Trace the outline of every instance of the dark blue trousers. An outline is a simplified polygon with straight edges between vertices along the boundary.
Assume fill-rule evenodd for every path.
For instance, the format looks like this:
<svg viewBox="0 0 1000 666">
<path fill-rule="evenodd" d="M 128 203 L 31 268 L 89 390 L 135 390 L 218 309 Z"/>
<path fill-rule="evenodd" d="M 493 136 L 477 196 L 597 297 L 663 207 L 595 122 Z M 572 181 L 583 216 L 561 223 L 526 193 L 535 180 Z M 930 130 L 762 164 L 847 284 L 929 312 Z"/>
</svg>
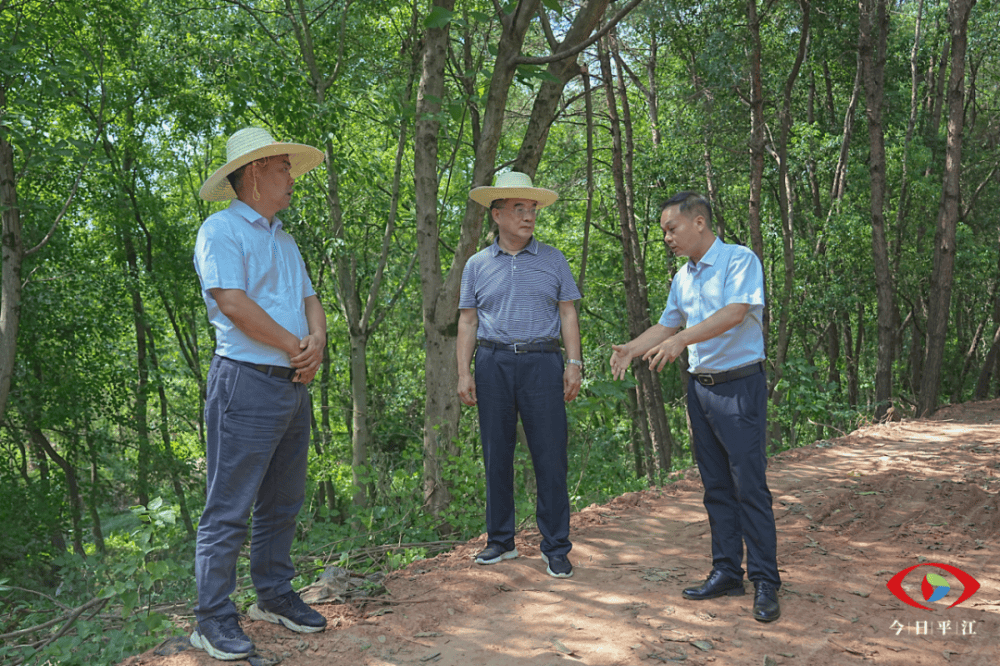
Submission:
<svg viewBox="0 0 1000 666">
<path fill-rule="evenodd" d="M 523 425 L 537 483 L 536 522 L 543 539 L 540 550 L 547 555 L 565 555 L 573 548 L 569 538 L 570 509 L 567 488 L 567 449 L 568 433 L 563 388 L 563 360 L 561 352 L 534 352 L 518 354 L 479 347 L 476 353 L 475 372 L 476 390 L 487 486 L 486 517 L 488 544 L 510 548 L 514 546 L 515 520 L 513 464 L 519 414 Z"/>
<path fill-rule="evenodd" d="M 704 485 L 704 504 L 708 513 L 712 537 L 713 567 L 729 576 L 742 579 L 743 542 L 747 544 L 747 577 L 754 582 L 763 581 L 781 585 L 776 562 L 776 530 L 772 506 L 772 497 L 766 482 L 766 427 L 767 391 L 765 373 L 757 374 L 712 386 L 704 386 L 692 377 L 688 389 L 688 410 L 694 438 L 693 445 L 694 454 Z"/>
<path fill-rule="evenodd" d="M 295 570 L 290 554 L 298 512 L 303 504 L 309 452 L 311 413 L 310 396 L 305 385 L 270 376 L 226 358 L 213 356 L 208 376 L 205 413 L 207 442 L 207 498 L 198 529 L 195 560 L 198 602 L 194 610 L 198 620 L 235 613 L 237 609 L 229 597 L 235 589 L 237 559 L 247 535 L 248 519 L 253 512 L 250 550 L 250 574 L 259 599 L 268 600 L 290 591 Z"/>
</svg>

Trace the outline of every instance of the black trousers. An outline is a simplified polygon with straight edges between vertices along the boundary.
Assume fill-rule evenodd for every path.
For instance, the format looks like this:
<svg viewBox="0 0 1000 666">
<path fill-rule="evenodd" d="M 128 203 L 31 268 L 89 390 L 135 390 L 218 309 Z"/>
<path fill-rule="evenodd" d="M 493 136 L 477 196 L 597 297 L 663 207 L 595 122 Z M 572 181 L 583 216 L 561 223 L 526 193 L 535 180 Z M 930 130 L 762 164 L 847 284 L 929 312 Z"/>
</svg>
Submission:
<svg viewBox="0 0 1000 666">
<path fill-rule="evenodd" d="M 711 526 L 713 567 L 732 577 L 742 578 L 743 543 L 747 548 L 747 572 L 749 580 L 770 582 L 777 586 L 781 584 L 776 562 L 776 532 L 771 495 L 766 480 L 766 433 L 767 387 L 764 373 L 757 374 L 712 386 L 705 386 L 691 378 L 688 389 L 688 409 L 694 436 L 694 454 L 705 487 L 704 502 Z"/>
<path fill-rule="evenodd" d="M 540 549 L 547 555 L 566 555 L 572 547 L 569 538 L 570 508 L 567 489 L 567 448 L 568 432 L 563 387 L 563 359 L 560 351 L 520 353 L 479 347 L 476 352 L 475 375 L 479 419 L 487 483 L 486 521 L 489 543 L 509 548 L 514 546 L 515 520 L 513 465 L 519 415 L 522 421 L 537 481 L 536 522 L 543 539 Z"/>
</svg>

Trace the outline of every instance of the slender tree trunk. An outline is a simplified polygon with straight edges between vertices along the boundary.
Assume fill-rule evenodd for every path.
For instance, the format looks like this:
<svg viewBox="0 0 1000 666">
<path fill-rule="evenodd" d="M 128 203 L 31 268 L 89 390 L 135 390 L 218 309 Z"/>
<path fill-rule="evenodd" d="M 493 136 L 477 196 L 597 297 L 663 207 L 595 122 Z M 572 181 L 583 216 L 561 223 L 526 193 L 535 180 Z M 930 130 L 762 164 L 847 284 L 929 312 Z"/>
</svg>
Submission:
<svg viewBox="0 0 1000 666">
<path fill-rule="evenodd" d="M 936 408 L 948 325 L 955 256 L 956 229 L 960 214 L 962 138 L 964 123 L 964 94 L 965 60 L 967 45 L 967 23 L 975 0 L 950 0 L 948 12 L 951 44 L 951 72 L 948 85 L 948 129 L 942 197 L 938 213 L 935 236 L 933 269 L 931 273 L 927 330 L 927 350 L 918 400 L 918 416 L 929 416 Z"/>
<path fill-rule="evenodd" d="M 855 345 L 860 346 L 860 342 L 856 343 L 853 335 L 850 314 L 845 311 L 843 325 L 845 360 L 845 364 L 847 375 L 847 401 L 849 406 L 857 407 L 859 400 L 859 357 L 855 350 Z M 863 330 L 863 311 L 859 311 L 858 328 L 857 338 L 860 340 Z"/>
<path fill-rule="evenodd" d="M 882 106 L 884 95 L 884 77 L 889 19 L 886 0 L 861 0 L 859 48 L 864 74 L 869 141 L 870 208 L 872 224 L 872 253 L 876 283 L 878 340 L 875 385 L 875 421 L 881 421 L 891 404 L 895 333 L 895 316 L 894 287 L 890 267 L 884 207 L 887 194 L 885 143 L 882 121 Z"/>
<path fill-rule="evenodd" d="M 988 323 L 988 317 L 981 320 L 977 327 L 963 361 L 962 367 L 954 384 L 953 391 L 951 395 L 951 403 L 955 404 L 960 402 L 964 385 L 967 377 L 975 358 L 976 351 L 978 350 Z M 995 282 L 992 287 L 990 292 L 989 299 L 991 303 L 996 303 L 997 283 Z"/>
<path fill-rule="evenodd" d="M 621 131 L 625 139 L 625 150 L 622 161 L 625 204 L 629 228 L 628 232 L 632 238 L 640 300 L 638 304 L 644 312 L 649 313 L 648 283 L 645 273 L 645 257 L 641 250 L 642 242 L 636 222 L 635 192 L 633 175 L 635 150 L 632 129 L 631 108 L 628 98 L 625 64 L 620 52 L 616 29 L 609 35 L 618 75 L 618 97 L 621 101 L 622 115 Z M 650 373 L 651 382 L 641 387 L 644 397 L 651 440 L 657 459 L 657 467 L 660 472 L 661 480 L 670 471 L 674 442 L 665 411 L 663 395 L 658 373 Z M 650 326 L 648 313 L 643 318 L 643 331 Z"/>
<path fill-rule="evenodd" d="M 454 361 L 453 344 L 448 345 L 447 328 L 453 326 L 457 329 L 457 306 L 446 313 L 437 311 L 443 283 L 439 250 L 438 205 L 438 141 L 450 23 L 442 27 L 428 27 L 425 33 L 421 77 L 417 93 L 414 158 L 415 200 L 417 215 L 417 238 L 420 266 L 425 352 L 424 370 L 426 387 L 424 429 L 424 504 L 433 516 L 440 517 L 451 501 L 451 493 L 443 477 L 443 464 L 456 450 L 454 438 L 457 433 L 459 411 L 453 388 L 457 383 L 457 371 Z M 454 0 L 434 0 L 432 7 L 451 12 L 454 8 Z M 442 326 L 439 319 L 452 320 Z M 447 532 L 450 528 L 444 525 L 442 531 Z"/>
<path fill-rule="evenodd" d="M 581 77 L 584 88 L 587 152 L 586 162 L 587 194 L 586 209 L 584 225 L 584 238 L 577 284 L 581 294 L 585 295 L 587 257 L 588 259 L 590 233 L 592 225 L 593 205 L 595 187 L 594 178 L 594 125 L 592 92 L 590 82 L 590 74 L 587 67 L 581 67 Z"/>
<path fill-rule="evenodd" d="M 910 56 L 911 87 L 910 94 L 910 114 L 904 141 L 901 164 L 900 189 L 896 220 L 896 249 L 894 267 L 894 271 L 897 275 L 901 259 L 905 224 L 907 218 L 909 187 L 908 179 L 909 163 L 909 156 L 916 124 L 919 103 L 918 92 L 920 75 L 919 68 L 919 55 L 923 15 L 924 0 L 919 0 L 914 31 L 914 38 Z"/>
<path fill-rule="evenodd" d="M 151 466 L 151 449 L 149 439 L 148 412 L 148 387 L 149 383 L 146 338 L 145 314 L 142 296 L 139 289 L 140 279 L 137 257 L 130 233 L 126 228 L 121 230 L 126 257 L 132 304 L 132 314 L 136 344 L 136 372 L 135 399 L 133 407 L 134 426 L 138 442 L 136 492 L 138 503 L 144 506 L 148 505 L 150 497 L 150 487 L 149 478 Z"/>
<path fill-rule="evenodd" d="M 612 137 L 612 173 L 615 190 L 623 251 L 623 266 L 629 336 L 634 339 L 650 326 L 647 284 L 642 258 L 640 237 L 635 223 L 631 192 L 627 178 L 631 172 L 630 155 L 623 147 L 623 126 L 630 124 L 630 118 L 618 114 L 620 90 L 616 93 L 609 51 L 610 36 L 599 41 L 598 51 L 607 99 L 608 114 Z M 662 475 L 669 471 L 669 460 L 672 443 L 668 427 L 664 430 L 661 424 L 666 423 L 659 377 L 642 362 L 637 362 L 633 366 L 637 382 L 636 390 L 640 413 L 646 418 L 640 428 L 645 438 L 643 449 L 652 452 L 666 451 L 666 455 L 658 455 L 659 461 L 648 460 L 646 470 L 652 484 L 658 473 Z M 627 100 L 621 99 L 623 113 L 627 113 Z M 667 466 L 662 468 L 664 457 Z"/>
<path fill-rule="evenodd" d="M 154 336 L 151 328 L 147 328 L 147 337 L 149 344 L 150 362 L 151 368 L 157 376 L 156 383 L 160 409 L 159 430 L 163 447 L 163 455 L 180 511 L 183 524 L 188 535 L 193 538 L 197 534 L 186 499 L 186 494 L 178 470 L 179 464 L 174 453 L 170 434 L 168 401 L 163 380 L 161 376 Z"/>
<path fill-rule="evenodd" d="M 760 19 L 757 13 L 757 0 L 747 0 L 748 27 L 750 34 L 750 138 L 750 171 L 748 219 L 752 249 L 763 264 L 764 260 L 761 224 L 761 200 L 765 154 L 765 142 L 763 108 L 764 98 L 762 72 L 762 52 L 760 32 Z M 763 319 L 763 331 L 765 338 L 765 351 L 768 347 L 770 321 L 770 302 L 765 304 Z"/>
<path fill-rule="evenodd" d="M 34 443 L 52 460 L 62 469 L 66 480 L 72 528 L 72 540 L 74 551 L 77 555 L 86 557 L 86 553 L 82 539 L 82 515 L 81 511 L 82 501 L 80 494 L 78 478 L 75 469 L 71 463 L 56 451 L 42 431 L 36 426 L 29 426 L 29 433 Z"/>
<path fill-rule="evenodd" d="M 778 405 L 783 399 L 784 391 L 777 388 L 783 372 L 791 337 L 792 302 L 795 287 L 794 212 L 793 194 L 788 165 L 788 145 L 792 123 L 792 93 L 808 49 L 810 34 L 810 0 L 799 0 L 802 14 L 802 22 L 796 58 L 783 86 L 783 100 L 779 115 L 779 137 L 777 146 L 779 209 L 781 222 L 783 257 L 783 287 L 778 307 L 778 339 L 773 353 L 775 389 L 771 393 L 772 404 Z M 771 422 L 771 445 L 776 446 L 781 440 L 781 424 L 774 418 Z"/>
<path fill-rule="evenodd" d="M 0 422 L 3 421 L 15 362 L 22 288 L 21 269 L 24 249 L 22 243 L 20 218 L 18 204 L 12 146 L 8 143 L 5 130 L 0 125 L 0 223 L 0 242 L 2 253 L 0 264 Z M 0 116 L 6 108 L 5 88 L 0 81 Z"/>
<path fill-rule="evenodd" d="M 989 349 L 984 360 L 978 377 L 973 396 L 974 400 L 984 400 L 988 398 L 991 381 L 993 376 L 1000 350 L 1000 324 L 998 324 Z"/>
<path fill-rule="evenodd" d="M 107 552 L 98 508 L 100 503 L 100 465 L 98 448 L 95 443 L 88 418 L 84 417 L 82 427 L 90 460 L 90 500 L 87 504 L 92 526 L 91 530 L 97 551 L 103 555 Z"/>
</svg>

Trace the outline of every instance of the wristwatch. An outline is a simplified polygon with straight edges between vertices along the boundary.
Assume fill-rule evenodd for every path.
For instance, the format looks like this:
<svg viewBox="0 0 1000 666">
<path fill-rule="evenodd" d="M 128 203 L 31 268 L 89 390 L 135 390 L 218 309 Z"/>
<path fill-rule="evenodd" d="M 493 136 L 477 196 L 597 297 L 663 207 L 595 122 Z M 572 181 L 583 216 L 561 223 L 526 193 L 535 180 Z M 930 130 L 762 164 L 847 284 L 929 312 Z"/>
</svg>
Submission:
<svg viewBox="0 0 1000 666">
<path fill-rule="evenodd" d="M 574 359 L 569 359 L 566 361 L 570 364 L 578 366 L 582 371 L 583 367 L 583 363 L 582 360 Z"/>
</svg>

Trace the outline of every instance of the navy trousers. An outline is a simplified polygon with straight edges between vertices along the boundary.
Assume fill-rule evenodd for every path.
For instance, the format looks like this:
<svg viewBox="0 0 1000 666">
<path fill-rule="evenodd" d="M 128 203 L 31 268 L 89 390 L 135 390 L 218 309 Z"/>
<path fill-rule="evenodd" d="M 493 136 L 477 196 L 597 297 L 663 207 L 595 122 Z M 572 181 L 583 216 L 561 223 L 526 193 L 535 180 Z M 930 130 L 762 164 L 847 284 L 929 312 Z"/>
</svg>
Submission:
<svg viewBox="0 0 1000 666">
<path fill-rule="evenodd" d="M 250 550 L 250 574 L 259 599 L 268 600 L 289 592 L 295 571 L 290 554 L 298 513 L 303 503 L 309 451 L 311 411 L 310 396 L 305 385 L 269 375 L 226 358 L 214 356 L 209 370 L 205 411 L 207 443 L 207 499 L 198 530 L 195 561 L 198 603 L 194 610 L 198 621 L 237 612 L 229 596 L 235 588 L 237 559 L 247 535 L 248 517 L 253 514 Z"/>
<path fill-rule="evenodd" d="M 513 464 L 519 414 L 523 425 L 537 483 L 536 522 L 543 539 L 540 550 L 548 556 L 565 555 L 573 548 L 569 538 L 570 508 L 567 487 L 567 450 L 568 432 L 563 387 L 564 364 L 561 352 L 516 353 L 479 347 L 476 353 L 475 372 L 476 390 L 487 486 L 486 517 L 488 544 L 510 548 L 514 546 L 515 520 Z"/>
<path fill-rule="evenodd" d="M 747 548 L 747 575 L 752 582 L 764 581 L 780 586 L 780 579 L 776 562 L 776 530 L 772 506 L 772 497 L 766 482 L 766 425 L 767 391 L 764 372 L 712 386 L 704 386 L 692 377 L 688 389 L 688 410 L 694 438 L 693 445 L 694 454 L 704 485 L 704 502 L 711 526 L 713 567 L 732 577 L 742 579 L 743 542 Z"/>
</svg>

